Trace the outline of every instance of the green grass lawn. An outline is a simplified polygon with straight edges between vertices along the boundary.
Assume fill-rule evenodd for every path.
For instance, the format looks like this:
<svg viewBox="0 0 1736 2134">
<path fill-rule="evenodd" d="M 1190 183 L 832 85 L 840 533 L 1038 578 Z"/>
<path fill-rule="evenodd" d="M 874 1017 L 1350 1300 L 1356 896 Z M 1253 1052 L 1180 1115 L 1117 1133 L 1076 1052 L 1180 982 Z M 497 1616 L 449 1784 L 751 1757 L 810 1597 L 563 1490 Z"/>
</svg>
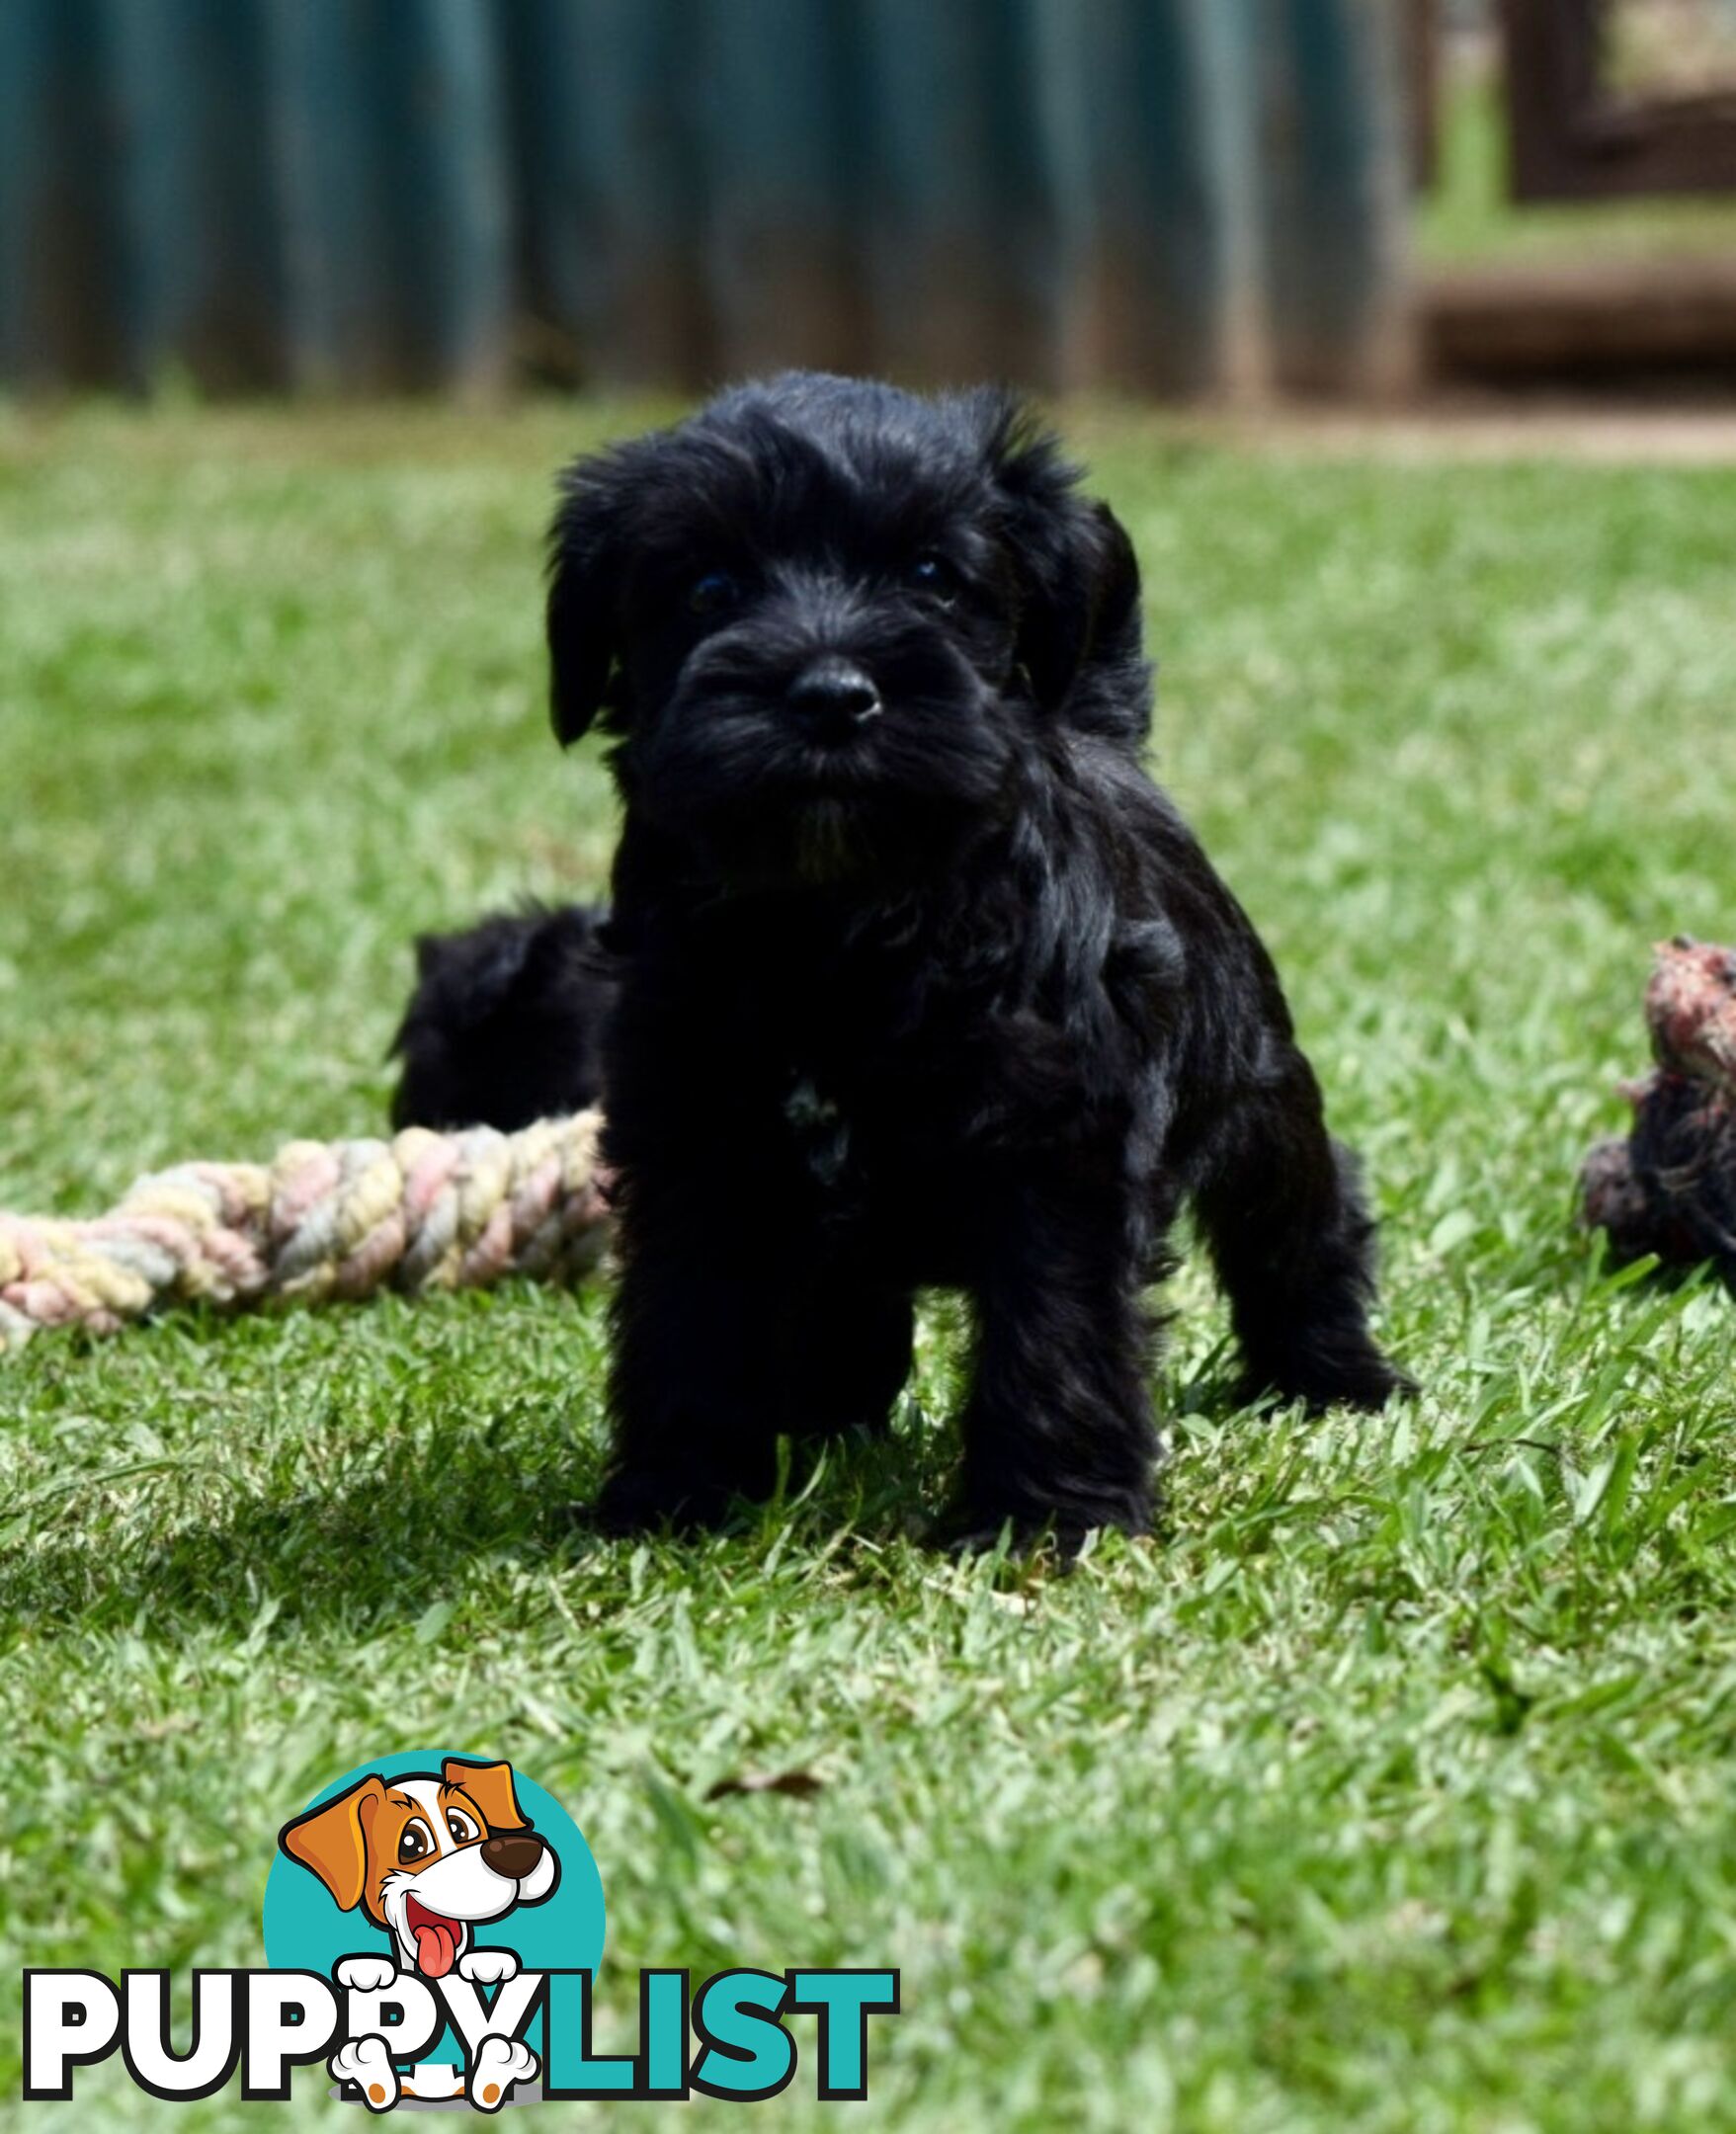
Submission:
<svg viewBox="0 0 1736 2134">
<path fill-rule="evenodd" d="M 16 1966 L 257 1964 L 259 1900 L 277 1827 L 319 1786 L 371 1754 L 443 1743 L 509 1758 L 565 1799 L 600 1858 L 611 1911 L 602 2042 L 629 2032 L 640 1965 L 898 1964 L 905 2012 L 876 2022 L 868 2124 L 910 2129 L 1629 2129 L 1736 2127 L 1736 1375 L 1723 1294 L 1612 1279 L 1570 1223 L 1573 1172 L 1643 1051 L 1636 998 L 1658 934 L 1736 934 L 1736 472 L 1335 461 L 1206 446 L 1100 409 L 1074 425 L 1144 559 L 1165 773 L 1277 951 L 1339 1129 L 1364 1149 L 1386 1225 L 1386 1337 L 1428 1390 L 1377 1421 L 1233 1410 L 1221 1316 L 1197 1267 L 1173 1285 L 1182 1316 L 1157 1387 L 1173 1447 L 1166 1531 L 1152 1544 L 1106 1543 L 1071 1578 L 936 1560 L 908 1537 L 945 1483 L 957 1324 L 938 1308 L 890 1453 L 837 1455 L 802 1497 L 703 1545 L 602 1546 L 569 1538 L 559 1515 L 598 1475 L 602 1327 L 598 1301 L 536 1291 L 209 1325 L 183 1319 L 93 1347 L 47 1337 L 1 1366 L 0 1750 L 4 2112 L 44 2130 L 161 2123 L 167 2115 L 105 2069 L 68 2107 L 17 2106 Z M 0 1203 L 89 1211 L 161 1162 L 373 1128 L 413 933 L 521 893 L 591 893 L 605 880 L 613 814 L 597 756 L 557 757 L 542 718 L 538 541 L 552 463 L 629 414 L 537 407 L 511 416 L 79 415 L 0 426 Z M 218 2098 L 176 2123 L 297 2125 L 331 2117 L 314 2075 L 273 2115 Z M 707 1793 L 721 1777 L 792 1767 L 824 1781 L 814 1797 Z M 825 2124 L 806 2064 L 767 2121 Z"/>
</svg>

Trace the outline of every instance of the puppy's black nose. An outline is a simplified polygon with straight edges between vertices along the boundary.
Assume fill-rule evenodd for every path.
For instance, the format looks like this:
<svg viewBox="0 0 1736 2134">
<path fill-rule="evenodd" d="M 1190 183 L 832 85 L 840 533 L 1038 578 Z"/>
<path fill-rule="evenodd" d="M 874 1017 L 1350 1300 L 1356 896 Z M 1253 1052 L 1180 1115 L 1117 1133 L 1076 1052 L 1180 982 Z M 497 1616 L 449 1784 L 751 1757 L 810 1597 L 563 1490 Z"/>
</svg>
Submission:
<svg viewBox="0 0 1736 2134">
<path fill-rule="evenodd" d="M 875 685 L 864 671 L 843 657 L 830 656 L 814 661 L 790 685 L 786 697 L 792 710 L 819 735 L 841 738 L 861 728 L 879 715 L 883 705 Z"/>
<path fill-rule="evenodd" d="M 481 1848 L 486 1864 L 504 1877 L 520 1881 L 534 1870 L 544 1848 L 543 1841 L 534 1832 L 522 1831 L 513 1833 L 492 1835 L 485 1840 Z"/>
</svg>

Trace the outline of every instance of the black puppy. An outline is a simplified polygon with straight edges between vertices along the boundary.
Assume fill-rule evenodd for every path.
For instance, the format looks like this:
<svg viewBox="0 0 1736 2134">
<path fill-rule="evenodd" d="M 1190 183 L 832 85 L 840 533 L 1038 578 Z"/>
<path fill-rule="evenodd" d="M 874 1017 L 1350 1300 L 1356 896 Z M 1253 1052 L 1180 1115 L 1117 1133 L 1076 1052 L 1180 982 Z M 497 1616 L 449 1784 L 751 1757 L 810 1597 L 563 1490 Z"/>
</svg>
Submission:
<svg viewBox="0 0 1736 2134">
<path fill-rule="evenodd" d="M 485 1123 L 507 1131 L 595 1105 L 601 1093 L 601 1032 L 614 997 L 614 980 L 598 940 L 604 914 L 573 906 L 491 915 L 462 933 L 423 935 L 416 943 L 418 981 L 390 1049 L 404 1063 L 391 1105 L 392 1124 L 450 1128 Z"/>
<path fill-rule="evenodd" d="M 762 1496 L 774 1482 L 776 1436 L 883 1425 L 910 1365 L 913 1289 L 957 1284 L 974 1304 L 976 1343 L 952 1536 L 1053 1530 L 1064 1547 L 1101 1524 L 1141 1531 L 1152 1518 L 1151 1326 L 1141 1299 L 1180 1205 L 1191 1198 L 1228 1291 L 1251 1384 L 1310 1402 L 1376 1407 L 1405 1382 L 1369 1337 L 1372 1227 L 1260 940 L 1140 760 L 1150 716 L 1135 561 L 1126 534 L 1027 415 L 993 391 L 927 400 L 875 383 L 796 373 L 729 391 L 688 422 L 578 462 L 562 477 L 547 613 L 554 725 L 564 744 L 602 717 L 625 810 L 610 934 L 622 976 L 606 1039 L 607 1158 L 617 1168 L 622 1274 L 614 1304 L 613 1457 L 599 1512 L 610 1528 L 715 1520 L 733 1491 Z"/>
</svg>

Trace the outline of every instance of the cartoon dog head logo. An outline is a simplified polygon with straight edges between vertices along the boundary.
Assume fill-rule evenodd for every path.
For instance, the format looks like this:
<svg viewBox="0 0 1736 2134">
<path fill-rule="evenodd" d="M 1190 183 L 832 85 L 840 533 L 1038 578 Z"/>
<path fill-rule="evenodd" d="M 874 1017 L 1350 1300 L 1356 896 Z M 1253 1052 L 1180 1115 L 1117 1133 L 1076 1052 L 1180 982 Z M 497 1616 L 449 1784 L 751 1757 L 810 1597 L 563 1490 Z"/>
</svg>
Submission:
<svg viewBox="0 0 1736 2134">
<path fill-rule="evenodd" d="M 340 2095 L 384 2113 L 399 2103 L 464 2101 L 484 2112 L 535 2100 L 548 2034 L 547 1986 L 552 1976 L 594 1973 L 604 1951 L 605 1912 L 602 1881 L 584 1834 L 552 1792 L 506 1763 L 441 1748 L 406 1749 L 354 1766 L 280 1829 L 262 1920 L 271 1975 L 285 1971 L 331 1982 L 333 2007 L 323 2057 Z"/>
<path fill-rule="evenodd" d="M 496 2112 L 546 2101 L 705 2097 L 753 2101 L 781 2094 L 795 2077 L 798 2056 L 788 2017 L 817 2016 L 817 2096 L 823 2101 L 867 2096 L 868 2017 L 899 2011 L 897 1970 L 724 1967 L 694 1988 L 685 1968 L 640 1971 L 638 2050 L 599 2054 L 592 2045 L 592 1999 L 607 1929 L 602 1877 L 584 1833 L 558 1798 L 526 1771 L 440 1745 L 405 1748 L 350 1766 L 278 1831 L 261 1913 L 267 1964 L 193 1973 L 192 2045 L 178 2049 L 168 1971 L 129 1969 L 118 1980 L 87 1970 L 25 1967 L 25 2098 L 69 2100 L 75 2074 L 121 2052 L 133 2084 L 162 2100 L 207 2099 L 239 2074 L 245 2101 L 289 2101 L 292 2074 L 322 2065 L 334 2097 L 381 2116 L 406 2103 Z"/>
<path fill-rule="evenodd" d="M 283 1850 L 318 1877 L 342 1911 L 358 1910 L 391 1936 L 401 1969 L 438 1981 L 473 1951 L 475 1929 L 500 1920 L 517 1907 L 543 1903 L 559 1884 L 557 1853 L 519 1808 L 510 1764 L 469 1764 L 449 1757 L 438 1773 L 369 1774 L 342 1793 L 287 1824 L 279 1835 Z"/>
</svg>

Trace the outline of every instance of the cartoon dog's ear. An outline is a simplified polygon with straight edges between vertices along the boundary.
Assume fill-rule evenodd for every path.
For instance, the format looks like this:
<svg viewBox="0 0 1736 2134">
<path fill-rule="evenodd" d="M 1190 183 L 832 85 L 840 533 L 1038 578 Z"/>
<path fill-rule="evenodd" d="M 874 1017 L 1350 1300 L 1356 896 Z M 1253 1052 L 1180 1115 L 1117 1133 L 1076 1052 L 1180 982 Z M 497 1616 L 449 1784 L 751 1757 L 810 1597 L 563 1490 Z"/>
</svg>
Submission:
<svg viewBox="0 0 1736 2134">
<path fill-rule="evenodd" d="M 279 1842 L 286 1854 L 311 1870 L 325 1886 L 341 1910 L 348 1911 L 360 1904 L 365 1889 L 367 1832 L 386 1792 L 384 1782 L 378 1774 L 370 1774 L 345 1792 L 283 1827 Z"/>
<path fill-rule="evenodd" d="M 481 1810 L 491 1832 L 530 1828 L 529 1821 L 520 1810 L 514 1791 L 512 1769 L 509 1763 L 470 1764 L 449 1758 L 443 1765 L 443 1780 L 447 1786 L 462 1788 Z"/>
<path fill-rule="evenodd" d="M 979 401 L 988 422 L 987 448 L 1008 515 L 1010 543 L 1020 581 L 1021 605 L 1016 655 L 1041 707 L 1069 711 L 1082 725 L 1142 738 L 1149 720 L 1142 656 L 1138 565 L 1129 535 L 1107 505 L 1079 494 L 1080 471 L 1063 456 L 1056 439 L 1014 399 L 997 393 Z M 1125 687 L 1079 693 L 1079 702 L 1070 703 L 1086 669 L 1115 670 Z"/>
<path fill-rule="evenodd" d="M 550 713 L 555 734 L 564 748 L 585 734 L 607 701 L 619 652 L 619 521 L 617 455 L 606 453 L 572 463 L 559 478 L 559 501 L 549 535 L 548 589 L 545 615 L 550 670 Z"/>
</svg>

